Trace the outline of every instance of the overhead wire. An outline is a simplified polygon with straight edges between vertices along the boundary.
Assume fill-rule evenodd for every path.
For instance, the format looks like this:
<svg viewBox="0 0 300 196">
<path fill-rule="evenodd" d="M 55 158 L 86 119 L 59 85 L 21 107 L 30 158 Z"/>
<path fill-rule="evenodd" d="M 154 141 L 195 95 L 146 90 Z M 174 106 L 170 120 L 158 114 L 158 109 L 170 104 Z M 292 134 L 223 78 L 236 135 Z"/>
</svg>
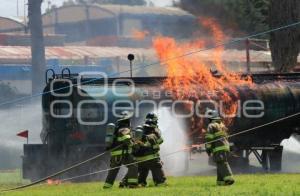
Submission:
<svg viewBox="0 0 300 196">
<path fill-rule="evenodd" d="M 168 58 L 161 61 L 159 61 L 144 65 L 139 65 L 138 67 L 131 69 L 123 71 L 110 74 L 107 76 L 109 77 L 126 73 L 151 66 L 156 65 L 163 65 L 170 61 L 188 56 L 201 52 L 209 50 L 220 47 L 226 45 L 232 44 L 236 42 L 242 41 L 248 39 L 266 34 L 277 31 L 285 29 L 296 26 L 300 24 L 300 21 L 298 21 L 290 24 L 275 28 L 265 31 L 242 37 L 237 39 L 233 39 L 229 41 L 225 42 L 221 42 L 215 45 L 215 46 L 204 48 L 186 53 L 184 54 Z M 0 107 L 6 105 L 20 102 L 37 97 L 54 92 L 69 88 L 74 86 L 78 86 L 79 84 L 72 84 L 69 86 L 63 87 L 56 89 L 44 92 L 42 92 L 32 95 L 23 97 L 8 101 L 0 103 Z M 93 82 L 104 78 L 94 78 L 92 79 L 81 83 L 81 84 L 85 84 Z"/>
<path fill-rule="evenodd" d="M 136 70 L 141 68 L 143 67 L 147 67 L 153 65 L 165 63 L 169 61 L 173 60 L 194 54 L 200 52 L 218 47 L 229 44 L 239 41 L 266 34 L 272 32 L 292 27 L 300 24 L 300 21 L 294 23 L 283 26 L 266 31 L 258 33 L 227 42 L 220 43 L 215 46 L 194 51 L 181 55 L 174 57 L 169 58 L 165 60 L 162 62 L 157 62 L 146 65 L 141 66 L 132 70 Z M 0 191 L 0 193 L 16 190 L 21 189 L 35 185 L 40 183 L 44 181 L 65 173 L 70 170 L 80 166 L 86 163 L 96 159 L 111 151 L 110 149 L 110 151 L 106 151 L 100 154 L 89 159 L 62 170 L 53 174 L 36 181 L 32 183 L 9 189 L 3 190 Z M 237 135 L 243 134 L 274 123 L 279 122 L 286 119 L 291 118 L 300 114 L 300 112 L 299 112 L 292 115 L 272 121 L 268 123 L 248 129 L 245 130 L 228 136 L 229 137 L 233 137 Z M 49 92 L 40 93 L 30 96 L 25 97 L 18 99 L 13 100 L 10 102 L 5 102 L 0 104 L 0 107 L 6 104 L 10 104 L 14 103 L 35 97 L 37 97 L 48 93 L 55 92 L 53 91 L 47 91 Z M 182 151 L 183 150 L 179 150 L 168 154 L 164 156 L 169 156 L 173 154 L 175 154 Z M 110 169 L 102 170 L 98 172 L 93 172 L 93 174 L 95 173 L 99 173 L 107 171 L 111 169 L 110 167 Z M 218 140 L 207 142 L 202 144 L 202 145 L 211 143 L 220 140 L 219 138 Z M 115 73 L 116 74 L 125 73 L 131 71 L 131 70 L 126 70 L 126 71 Z M 144 161 L 138 161 L 140 162 L 136 162 L 125 165 L 126 166 L 133 164 L 136 164 Z M 95 79 L 92 79 L 90 82 L 97 80 L 99 80 L 99 78 Z M 70 86 L 66 87 L 62 87 L 65 88 L 69 88 Z M 62 88 L 58 89 L 54 89 L 57 90 L 61 90 Z M 75 86 L 75 84 L 71 85 Z M 193 147 L 188 147 L 191 148 Z"/>
<path fill-rule="evenodd" d="M 282 118 L 260 125 L 241 131 L 237 131 L 236 133 L 228 135 L 227 138 L 229 138 L 244 134 L 264 127 L 295 117 L 299 115 L 300 115 L 300 111 L 296 113 L 292 114 Z M 62 182 L 73 180 L 75 179 L 84 177 L 101 173 L 120 168 L 123 166 L 128 166 L 144 162 L 151 160 L 156 158 L 151 158 L 140 161 L 137 161 L 119 166 L 111 168 L 101 170 L 90 173 L 80 175 L 67 178 L 63 179 L 58 180 Z M 64 172 L 57 172 L 58 175 L 51 175 L 47 177 L 30 184 L 17 187 L 11 189 L 1 190 L 0 193 L 2 192 L 6 192 L 20 189 L 28 187 L 33 186 L 46 180 L 59 175 L 65 172 L 65 170 L 70 170 L 65 168 Z M 168 157 L 174 154 L 176 154 L 180 152 L 189 150 L 190 149 L 198 145 L 194 145 L 193 146 L 185 147 L 176 151 L 160 156 L 163 157 Z M 220 138 L 211 141 L 200 144 L 199 143 L 198 146 L 201 146 L 222 140 L 224 138 Z M 78 163 L 77 166 L 72 166 L 72 168 L 77 167 L 78 167 Z M 85 164 L 88 161 L 84 161 Z M 94 157 L 90 159 L 95 159 Z M 84 163 L 79 163 L 81 165 Z"/>
<path fill-rule="evenodd" d="M 236 133 L 228 135 L 227 138 L 229 138 L 244 134 L 273 124 L 289 119 L 298 116 L 300 116 L 300 112 L 293 114 L 276 120 L 260 125 L 254 127 L 241 131 L 237 131 Z M 211 141 L 188 147 L 185 147 L 179 150 L 160 156 L 163 157 L 167 157 L 180 152 L 185 151 L 192 148 L 199 146 L 199 147 L 204 145 L 206 144 L 210 144 L 221 140 L 224 138 L 220 138 Z M 78 178 L 96 174 L 119 168 L 122 166 L 118 166 L 120 167 L 116 167 L 102 170 L 90 173 L 77 176 L 71 177 L 65 179 L 61 179 L 62 182 L 72 180 Z M 151 158 L 141 161 L 137 161 L 132 163 L 126 164 L 123 166 L 127 166 L 131 165 L 136 164 L 150 160 L 154 159 L 156 158 Z"/>
</svg>

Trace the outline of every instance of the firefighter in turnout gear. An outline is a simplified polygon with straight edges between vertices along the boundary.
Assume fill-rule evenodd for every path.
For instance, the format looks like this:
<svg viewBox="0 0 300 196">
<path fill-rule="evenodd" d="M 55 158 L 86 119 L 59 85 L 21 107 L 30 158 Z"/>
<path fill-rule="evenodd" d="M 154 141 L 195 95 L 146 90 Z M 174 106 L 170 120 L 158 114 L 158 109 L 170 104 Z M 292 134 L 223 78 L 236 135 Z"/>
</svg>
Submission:
<svg viewBox="0 0 300 196">
<path fill-rule="evenodd" d="M 228 129 L 226 127 L 223 123 L 217 111 L 210 110 L 212 111 L 208 111 L 209 118 L 209 122 L 205 136 L 205 140 L 207 144 L 205 144 L 206 150 L 209 156 L 212 154 L 213 155 L 213 159 L 216 163 L 217 169 L 217 185 L 232 185 L 234 182 L 231 169 L 229 164 L 228 161 L 228 156 L 230 149 L 229 143 L 227 137 L 227 133 Z"/>
<path fill-rule="evenodd" d="M 122 112 L 122 116 L 117 122 L 115 130 L 113 136 L 112 143 L 109 148 L 111 150 L 111 154 L 110 167 L 115 169 L 109 170 L 105 183 L 103 188 L 110 188 L 112 187 L 118 173 L 121 165 L 131 164 L 126 167 L 128 167 L 128 187 L 133 188 L 137 187 L 138 183 L 137 175 L 138 169 L 137 164 L 133 164 L 135 161 L 132 152 L 133 142 L 131 134 L 130 119 L 133 115 L 128 112 Z"/>
<path fill-rule="evenodd" d="M 139 185 L 144 187 L 148 184 L 146 180 L 150 170 L 151 170 L 152 175 L 155 186 L 160 186 L 165 185 L 166 178 L 164 172 L 162 168 L 162 163 L 160 159 L 159 153 L 160 147 L 159 147 L 163 142 L 159 129 L 158 130 L 157 120 L 153 121 L 150 119 L 146 119 L 146 123 L 142 126 L 138 126 L 135 131 L 135 140 L 136 138 L 135 144 L 135 148 L 134 155 L 137 161 L 139 161 L 138 166 L 138 170 L 139 174 L 138 181 Z M 120 183 L 120 187 L 124 187 L 128 186 L 128 173 Z"/>
<path fill-rule="evenodd" d="M 152 175 L 154 183 L 157 186 L 165 185 L 166 178 L 164 172 L 162 168 L 162 163 L 160 159 L 159 150 L 160 152 L 160 146 L 163 142 L 160 131 L 158 128 L 157 116 L 153 113 L 149 113 L 146 117 L 146 121 L 144 125 L 143 124 L 144 135 L 139 146 L 139 150 L 135 154 L 136 159 L 139 161 L 143 161 L 138 164 L 138 168 L 139 174 L 138 181 L 141 186 L 146 186 L 147 182 L 146 180 L 150 170 L 151 170 Z"/>
</svg>

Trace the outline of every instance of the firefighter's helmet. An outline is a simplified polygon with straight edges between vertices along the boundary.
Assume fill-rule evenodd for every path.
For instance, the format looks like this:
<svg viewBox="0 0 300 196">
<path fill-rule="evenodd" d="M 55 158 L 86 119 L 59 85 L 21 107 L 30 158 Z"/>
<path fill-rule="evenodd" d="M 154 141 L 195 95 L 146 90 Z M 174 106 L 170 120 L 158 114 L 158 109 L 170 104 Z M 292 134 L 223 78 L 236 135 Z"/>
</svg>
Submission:
<svg viewBox="0 0 300 196">
<path fill-rule="evenodd" d="M 158 118 L 156 114 L 152 112 L 151 112 L 146 115 L 146 119 L 150 119 L 157 122 Z"/>
<path fill-rule="evenodd" d="M 119 117 L 118 122 L 129 120 L 132 118 L 133 115 L 134 114 L 128 111 L 123 111 L 122 113 L 121 111 L 120 118 Z"/>
<path fill-rule="evenodd" d="M 207 111 L 208 119 L 213 120 L 221 120 L 222 119 L 219 114 L 217 110 L 213 110 L 209 109 Z"/>
<path fill-rule="evenodd" d="M 130 119 L 131 119 L 133 115 L 134 114 L 127 111 L 123 111 L 120 116 L 120 117 L 117 121 L 117 125 L 119 128 L 122 127 L 130 127 L 131 125 Z"/>
</svg>

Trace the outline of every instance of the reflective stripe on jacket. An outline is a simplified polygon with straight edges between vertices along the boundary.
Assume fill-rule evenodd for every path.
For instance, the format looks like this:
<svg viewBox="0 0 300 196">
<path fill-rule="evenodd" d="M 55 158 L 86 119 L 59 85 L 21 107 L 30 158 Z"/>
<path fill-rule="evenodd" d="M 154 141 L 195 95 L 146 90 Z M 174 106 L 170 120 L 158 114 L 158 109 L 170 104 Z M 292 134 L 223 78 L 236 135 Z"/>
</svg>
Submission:
<svg viewBox="0 0 300 196">
<path fill-rule="evenodd" d="M 111 156 L 117 156 L 121 155 L 125 153 L 131 154 L 132 153 L 132 149 L 130 149 L 125 151 L 123 150 L 116 150 L 111 152 Z"/>
<path fill-rule="evenodd" d="M 152 133 L 147 135 L 142 139 L 138 149 L 134 155 L 138 160 L 140 157 L 151 156 L 159 156 L 160 144 L 164 141 L 163 140 L 162 138 L 158 138 L 156 134 Z"/>
<path fill-rule="evenodd" d="M 117 141 L 121 141 L 121 142 L 128 139 L 131 139 L 131 136 L 129 135 L 122 135 L 124 136 L 117 137 Z"/>
<path fill-rule="evenodd" d="M 229 143 L 227 139 L 227 129 L 225 125 L 220 121 L 212 121 L 208 126 L 207 131 L 205 135 L 205 142 L 210 142 L 207 144 L 205 144 L 205 146 L 208 152 L 216 153 L 217 152 L 224 151 L 228 151 L 230 150 Z"/>
<path fill-rule="evenodd" d="M 111 156 L 118 156 L 123 155 L 125 156 L 132 153 L 132 149 L 133 143 L 131 135 L 131 129 L 128 127 L 121 127 L 123 128 L 119 128 L 115 133 L 115 135 L 113 143 L 111 148 L 116 148 L 112 151 L 111 152 Z"/>
<path fill-rule="evenodd" d="M 142 161 L 151 160 L 157 158 L 159 158 L 159 154 L 155 153 L 156 154 L 152 154 L 143 156 L 136 157 L 137 162 L 138 161 Z"/>
</svg>

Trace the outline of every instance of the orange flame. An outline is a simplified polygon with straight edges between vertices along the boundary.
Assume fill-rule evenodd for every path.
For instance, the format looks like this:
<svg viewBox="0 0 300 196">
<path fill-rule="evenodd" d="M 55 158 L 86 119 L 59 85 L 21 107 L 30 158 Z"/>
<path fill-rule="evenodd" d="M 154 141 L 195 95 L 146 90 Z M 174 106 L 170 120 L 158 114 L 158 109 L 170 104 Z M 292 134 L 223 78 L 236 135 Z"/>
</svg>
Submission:
<svg viewBox="0 0 300 196">
<path fill-rule="evenodd" d="M 215 48 L 212 49 L 213 61 L 208 63 L 208 61 L 201 52 L 190 52 L 202 50 L 209 44 L 207 40 L 199 38 L 186 43 L 177 43 L 174 38 L 158 36 L 153 39 L 153 46 L 161 63 L 162 64 L 166 65 L 167 75 L 167 79 L 165 80 L 164 87 L 174 93 L 173 94 L 175 99 L 189 100 L 193 100 L 193 101 L 202 99 L 217 100 L 223 100 L 222 110 L 226 114 L 236 114 L 237 110 L 237 100 L 239 96 L 235 86 L 242 85 L 252 85 L 252 81 L 248 78 L 241 78 L 238 74 L 228 71 L 222 59 L 224 48 L 221 44 L 227 39 L 216 20 L 212 18 L 206 18 L 200 17 L 199 21 L 204 28 L 208 29 L 212 35 Z M 193 122 L 194 126 L 202 127 L 203 119 L 199 119 L 201 121 Z M 216 77 L 212 72 L 214 66 L 220 76 Z M 230 119 L 225 119 L 228 125 L 231 121 Z M 213 67 L 210 63 L 213 63 Z"/>
<path fill-rule="evenodd" d="M 61 184 L 61 181 L 60 180 L 48 179 L 47 182 L 48 185 L 57 185 Z"/>
<path fill-rule="evenodd" d="M 140 31 L 135 29 L 132 31 L 132 35 L 134 39 L 140 41 L 145 39 L 147 35 L 148 37 L 149 33 L 149 32 L 145 30 L 146 31 Z"/>
<path fill-rule="evenodd" d="M 202 25 L 211 31 L 212 34 L 214 39 L 213 39 L 216 46 L 218 46 L 213 51 L 214 63 L 216 67 L 216 69 L 226 74 L 222 60 L 222 55 L 224 51 L 224 49 L 223 45 L 219 45 L 225 40 L 225 36 L 223 33 L 219 24 L 212 18 L 206 18 L 200 17 L 199 20 Z"/>
</svg>

